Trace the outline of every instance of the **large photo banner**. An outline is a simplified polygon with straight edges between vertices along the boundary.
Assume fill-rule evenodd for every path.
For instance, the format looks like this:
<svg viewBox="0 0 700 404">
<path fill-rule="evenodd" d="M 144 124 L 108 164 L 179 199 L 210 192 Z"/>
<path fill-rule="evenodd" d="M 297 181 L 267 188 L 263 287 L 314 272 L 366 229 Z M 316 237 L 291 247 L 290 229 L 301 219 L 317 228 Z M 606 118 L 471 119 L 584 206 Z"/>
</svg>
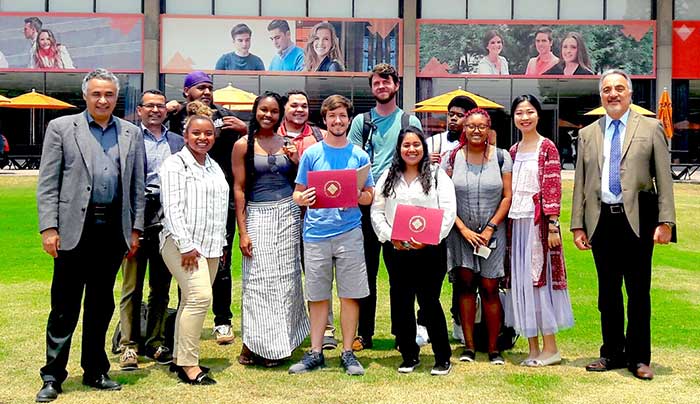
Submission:
<svg viewBox="0 0 700 404">
<path fill-rule="evenodd" d="M 564 76 L 592 78 L 609 68 L 623 68 L 636 78 L 655 78 L 655 21 L 529 21 L 525 22 L 482 20 L 418 20 L 418 77 L 451 77 L 467 75 L 490 77 L 506 75 L 521 78 Z"/>
<path fill-rule="evenodd" d="M 700 21 L 673 21 L 673 38 L 672 42 L 673 52 L 673 56 L 672 77 L 678 79 L 700 79 Z"/>
<path fill-rule="evenodd" d="M 100 67 L 119 73 L 139 73 L 143 71 L 144 16 L 139 14 L 98 14 L 36 13 L 0 13 L 0 71 L 70 71 L 85 72 Z"/>
<path fill-rule="evenodd" d="M 210 73 L 227 74 L 256 74 L 347 75 L 351 76 L 370 71 L 375 64 L 385 62 L 397 66 L 401 72 L 402 24 L 400 19 L 344 19 L 213 16 L 209 17 L 173 15 L 162 15 L 161 20 L 161 73 L 188 73 L 193 70 L 202 70 Z"/>
</svg>

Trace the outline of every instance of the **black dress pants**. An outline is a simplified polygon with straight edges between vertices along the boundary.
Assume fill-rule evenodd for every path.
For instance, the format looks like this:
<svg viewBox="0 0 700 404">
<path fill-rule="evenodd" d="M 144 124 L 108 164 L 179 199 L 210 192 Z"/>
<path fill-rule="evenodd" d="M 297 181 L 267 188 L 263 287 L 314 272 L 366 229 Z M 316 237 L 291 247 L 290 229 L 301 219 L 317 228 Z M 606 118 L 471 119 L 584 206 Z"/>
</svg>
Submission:
<svg viewBox="0 0 700 404">
<path fill-rule="evenodd" d="M 81 357 L 81 366 L 86 377 L 95 377 L 108 372 L 110 367 L 105 348 L 105 337 L 115 307 L 113 290 L 116 276 L 127 248 L 122 234 L 121 221 L 119 217 L 98 224 L 93 215 L 88 213 L 79 244 L 72 251 L 58 251 L 58 257 L 54 259 L 54 270 L 51 289 L 51 309 L 48 320 L 46 334 L 46 364 L 41 370 L 41 376 L 44 381 L 55 381 L 61 384 L 67 377 L 67 365 L 72 337 L 77 324 L 84 292 L 84 304 Z"/>
<path fill-rule="evenodd" d="M 368 280 L 369 292 L 368 296 L 359 300 L 359 314 L 358 335 L 362 337 L 366 341 L 372 339 L 375 331 L 375 321 L 377 301 L 377 279 L 379 267 L 379 260 L 382 244 L 380 243 L 372 226 L 370 216 L 370 206 L 361 205 L 360 207 L 362 214 L 362 228 L 364 243 L 364 253 Z"/>
<path fill-rule="evenodd" d="M 637 237 L 629 224 L 625 214 L 620 205 L 610 205 L 602 204 L 600 218 L 591 242 L 592 250 L 598 276 L 598 308 L 600 312 L 603 343 L 600 349 L 600 356 L 633 366 L 639 363 L 650 364 L 650 331 L 651 302 L 650 292 L 653 245 L 653 229 L 655 224 L 643 223 L 640 230 L 641 237 Z M 625 334 L 625 314 L 622 290 L 623 280 L 628 298 L 627 307 L 627 329 Z"/>
<path fill-rule="evenodd" d="M 390 305 L 392 329 L 396 334 L 397 343 L 404 360 L 418 359 L 420 349 L 416 343 L 416 329 L 415 304 L 416 298 L 424 315 L 425 325 L 430 339 L 437 364 L 441 364 L 449 361 L 451 350 L 449 343 L 445 316 L 440 301 L 440 294 L 446 271 L 444 267 L 437 264 L 435 259 L 439 253 L 439 246 L 428 246 L 419 250 L 400 251 L 393 248 L 392 243 L 388 242 L 383 245 L 383 256 L 389 274 L 390 290 Z"/>
</svg>

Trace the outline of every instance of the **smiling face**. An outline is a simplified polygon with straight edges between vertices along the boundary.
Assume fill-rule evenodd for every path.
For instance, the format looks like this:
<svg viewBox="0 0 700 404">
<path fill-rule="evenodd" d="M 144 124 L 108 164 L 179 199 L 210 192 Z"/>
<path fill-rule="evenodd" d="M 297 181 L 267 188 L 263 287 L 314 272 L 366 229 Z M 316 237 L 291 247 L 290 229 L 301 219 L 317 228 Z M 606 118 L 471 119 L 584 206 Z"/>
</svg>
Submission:
<svg viewBox="0 0 700 404">
<path fill-rule="evenodd" d="M 249 50 L 251 45 L 251 35 L 247 33 L 241 33 L 243 34 L 238 34 L 234 36 L 233 40 L 235 52 L 240 56 L 246 56 L 249 54 Z"/>
<path fill-rule="evenodd" d="M 501 37 L 497 36 L 494 36 L 494 37 L 490 39 L 487 46 L 487 50 L 489 51 L 489 54 L 494 54 L 496 55 L 501 54 L 500 53 L 503 48 L 503 43 Z"/>
<path fill-rule="evenodd" d="M 489 121 L 488 117 L 479 113 L 475 113 L 466 118 L 465 129 L 467 140 L 470 145 L 480 146 L 485 144 L 488 138 L 490 130 Z"/>
<path fill-rule="evenodd" d="M 631 96 L 632 92 L 625 77 L 619 74 L 612 74 L 605 76 L 601 86 L 601 101 L 604 108 L 609 116 L 614 119 L 620 119 L 629 108 L 631 103 Z"/>
<path fill-rule="evenodd" d="M 291 94 L 285 106 L 285 120 L 287 124 L 291 123 L 295 126 L 303 126 L 308 120 L 309 115 L 308 102 L 307 98 L 302 94 Z"/>
<path fill-rule="evenodd" d="M 280 118 L 280 109 L 276 100 L 270 96 L 265 98 L 261 99 L 256 110 L 256 117 L 261 129 L 268 130 L 274 130 L 275 125 L 277 124 Z"/>
<path fill-rule="evenodd" d="M 548 34 L 541 32 L 536 35 L 535 40 L 535 46 L 537 51 L 539 55 L 547 54 L 551 52 L 552 42 Z"/>
<path fill-rule="evenodd" d="M 418 134 L 412 133 L 406 133 L 401 143 L 400 155 L 407 167 L 417 167 L 421 163 L 424 153 L 423 144 Z"/>
<path fill-rule="evenodd" d="M 115 83 L 111 81 L 94 78 L 87 82 L 87 90 L 83 97 L 85 99 L 88 112 L 98 122 L 106 123 L 109 119 L 116 105 L 117 97 L 117 87 Z"/>
<path fill-rule="evenodd" d="M 213 123 L 209 119 L 201 118 L 192 118 L 188 124 L 184 136 L 185 144 L 195 158 L 200 162 L 204 160 L 208 151 L 212 148 L 215 141 L 215 131 Z"/>
<path fill-rule="evenodd" d="M 40 48 L 44 50 L 48 50 L 52 45 L 53 44 L 53 40 L 51 36 L 50 36 L 48 32 L 45 31 L 40 33 L 37 40 Z"/>
<path fill-rule="evenodd" d="M 143 124 L 147 127 L 160 126 L 163 122 L 166 116 L 166 100 L 164 95 L 145 93 L 142 98 L 141 103 L 137 108 L 137 112 Z"/>
<path fill-rule="evenodd" d="M 536 129 L 539 118 L 537 111 L 531 103 L 527 101 L 522 101 L 524 102 L 519 103 L 513 113 L 515 126 L 518 129 L 524 133 L 530 132 Z"/>
<path fill-rule="evenodd" d="M 561 55 L 565 62 L 570 63 L 578 63 L 578 44 L 575 38 L 569 37 L 562 41 L 562 46 Z"/>
<path fill-rule="evenodd" d="M 273 45 L 278 52 L 281 52 L 287 49 L 291 44 L 291 31 L 283 32 L 278 28 L 269 31 L 270 39 Z"/>
<path fill-rule="evenodd" d="M 395 83 L 391 76 L 384 78 L 377 74 L 373 74 L 371 82 L 371 87 L 372 93 L 376 101 L 381 104 L 386 104 L 393 100 L 396 94 L 399 90 L 399 83 Z"/>
<path fill-rule="evenodd" d="M 332 110 L 327 111 L 326 115 L 324 118 L 324 122 L 326 125 L 328 132 L 337 137 L 341 137 L 346 135 L 349 125 L 350 121 L 347 109 L 344 107 L 339 107 Z"/>
<path fill-rule="evenodd" d="M 332 34 L 330 30 L 325 28 L 321 28 L 316 31 L 314 42 L 313 45 L 314 50 L 320 59 L 324 58 L 330 51 L 332 47 Z"/>
</svg>

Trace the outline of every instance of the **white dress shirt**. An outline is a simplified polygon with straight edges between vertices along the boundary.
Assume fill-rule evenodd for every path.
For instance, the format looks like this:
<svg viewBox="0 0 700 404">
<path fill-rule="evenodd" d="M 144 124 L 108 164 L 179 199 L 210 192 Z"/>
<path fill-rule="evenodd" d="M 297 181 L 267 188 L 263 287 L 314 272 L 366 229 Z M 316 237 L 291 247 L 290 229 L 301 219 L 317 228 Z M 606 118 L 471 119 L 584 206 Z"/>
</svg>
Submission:
<svg viewBox="0 0 700 404">
<path fill-rule="evenodd" d="M 226 227 L 229 196 L 229 187 L 223 172 L 217 163 L 207 155 L 204 165 L 199 164 L 186 146 L 181 151 L 169 157 L 162 163 L 159 174 L 161 182 L 161 201 L 164 212 L 163 229 L 160 235 L 161 249 L 167 236 L 171 236 L 181 254 L 195 249 L 206 258 L 220 257 L 226 242 Z"/>
<path fill-rule="evenodd" d="M 444 132 L 434 135 L 426 139 L 426 143 L 428 147 L 428 153 L 438 152 L 441 156 L 441 160 L 444 161 L 448 158 L 450 154 L 459 144 L 459 139 L 451 142 L 448 138 L 448 131 L 444 131 Z"/>
<path fill-rule="evenodd" d="M 610 204 L 617 204 L 623 202 L 622 193 L 616 196 L 610 191 L 609 184 L 610 158 L 611 143 L 615 127 L 613 123 L 612 123 L 614 119 L 607 115 L 605 116 L 605 128 L 603 148 L 603 166 L 601 174 L 601 199 L 603 203 Z M 623 153 L 622 146 L 624 142 L 629 114 L 629 109 L 620 119 L 619 132 L 620 151 Z"/>
<path fill-rule="evenodd" d="M 418 177 L 408 184 L 402 175 L 394 186 L 394 194 L 387 199 L 382 194 L 389 170 L 385 171 L 376 183 L 374 200 L 371 207 L 371 219 L 374 230 L 380 242 L 391 241 L 392 227 L 396 210 L 398 204 L 444 209 L 443 217 L 440 235 L 440 240 L 444 239 L 449 233 L 455 221 L 456 213 L 456 197 L 453 183 L 451 179 L 442 168 L 432 165 L 430 169 L 437 170 L 437 190 L 434 183 L 435 175 L 434 170 L 431 174 L 433 184 L 428 195 L 424 193 L 422 185 Z"/>
</svg>

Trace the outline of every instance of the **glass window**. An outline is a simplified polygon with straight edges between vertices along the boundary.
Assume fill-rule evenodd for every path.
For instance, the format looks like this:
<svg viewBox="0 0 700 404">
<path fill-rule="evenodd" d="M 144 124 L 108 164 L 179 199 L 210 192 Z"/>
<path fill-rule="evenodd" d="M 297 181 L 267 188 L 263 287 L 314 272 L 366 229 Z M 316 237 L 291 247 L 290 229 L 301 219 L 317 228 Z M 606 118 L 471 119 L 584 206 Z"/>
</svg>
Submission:
<svg viewBox="0 0 700 404">
<path fill-rule="evenodd" d="M 297 16 L 302 17 L 306 16 L 306 0 L 262 0 L 262 16 Z"/>
<path fill-rule="evenodd" d="M 468 6 L 468 13 L 467 15 L 469 19 L 511 19 L 511 0 L 490 0 L 488 1 L 470 2 Z"/>
<path fill-rule="evenodd" d="M 700 80 L 673 80 L 673 109 L 674 135 L 672 141 L 672 158 L 674 163 L 696 163 L 700 162 Z"/>
<path fill-rule="evenodd" d="M 361 18 L 398 18 L 399 9 L 398 0 L 384 0 L 380 1 L 374 0 L 355 0 L 355 13 L 354 17 Z"/>
<path fill-rule="evenodd" d="M 49 0 L 49 12 L 94 12 L 94 7 L 93 0 Z"/>
<path fill-rule="evenodd" d="M 352 100 L 353 88 L 353 79 L 349 77 L 308 77 L 306 85 L 306 91 L 309 97 L 310 121 L 321 127 L 325 127 L 320 114 L 320 108 L 323 101 L 330 95 L 339 94 L 344 96 Z M 355 107 L 355 113 L 358 113 L 356 105 Z"/>
<path fill-rule="evenodd" d="M 616 0 L 614 1 L 606 1 L 607 9 L 606 17 L 611 20 L 628 19 L 635 20 L 647 20 L 651 18 L 651 0 Z"/>
<path fill-rule="evenodd" d="M 584 1 L 576 0 L 560 0 L 560 19 L 587 19 L 594 20 L 603 19 L 603 0 L 588 0 Z"/>
<path fill-rule="evenodd" d="M 212 14 L 212 5 L 211 1 L 207 1 L 175 0 L 166 0 L 166 13 L 171 14 L 201 14 L 208 15 Z"/>
<path fill-rule="evenodd" d="M 96 5 L 96 11 L 104 13 L 142 13 L 142 0 L 121 0 L 117 1 L 109 0 L 97 0 Z"/>
<path fill-rule="evenodd" d="M 491 127 L 497 132 L 497 146 L 503 148 L 507 148 L 512 144 L 511 137 L 511 126 L 509 118 L 507 114 L 511 100 L 511 80 L 477 79 L 469 79 L 467 82 L 467 91 L 489 99 L 504 106 L 504 109 L 498 109 L 488 110 L 492 121 Z"/>
<path fill-rule="evenodd" d="M 184 100 L 182 92 L 185 75 L 181 74 L 165 74 L 165 85 L 164 92 L 168 100 L 176 100 L 180 101 Z"/>
<path fill-rule="evenodd" d="M 306 78 L 302 76 L 260 76 L 260 92 L 269 91 L 273 91 L 283 95 L 288 91 L 292 89 L 296 89 L 305 90 Z"/>
<path fill-rule="evenodd" d="M 674 19 L 679 20 L 700 20 L 700 8 L 698 5 L 697 0 L 675 0 L 674 5 Z"/>
<path fill-rule="evenodd" d="M 216 0 L 215 5 L 215 14 L 220 15 L 245 16 L 259 16 L 259 1 L 240 1 L 220 0 Z"/>
<path fill-rule="evenodd" d="M 0 0 L 0 11 L 6 12 L 19 11 L 45 11 L 46 1 L 44 0 L 25 0 L 21 1 L 13 0 Z"/>
<path fill-rule="evenodd" d="M 514 19 L 557 19 L 557 0 L 519 0 L 514 3 Z"/>
<path fill-rule="evenodd" d="M 466 18 L 466 2 L 463 0 L 422 0 L 421 7 L 421 16 L 418 18 L 447 19 Z"/>
<path fill-rule="evenodd" d="M 329 17 L 348 18 L 352 17 L 352 0 L 308 0 L 309 10 L 309 16 L 316 17 Z"/>
</svg>

